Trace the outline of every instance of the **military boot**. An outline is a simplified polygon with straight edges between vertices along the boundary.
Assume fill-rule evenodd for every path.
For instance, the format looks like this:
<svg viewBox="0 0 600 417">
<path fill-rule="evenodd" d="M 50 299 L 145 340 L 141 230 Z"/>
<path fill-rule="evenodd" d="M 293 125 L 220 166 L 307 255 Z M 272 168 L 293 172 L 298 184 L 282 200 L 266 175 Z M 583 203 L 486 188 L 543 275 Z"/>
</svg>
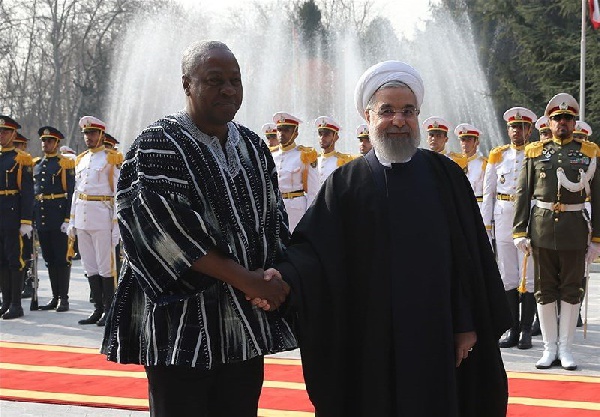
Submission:
<svg viewBox="0 0 600 417">
<path fill-rule="evenodd" d="M 25 271 L 16 269 L 9 269 L 11 290 L 11 300 L 9 308 L 1 317 L 6 320 L 22 317 L 25 314 L 21 305 L 21 295 L 23 284 L 24 275 Z"/>
<path fill-rule="evenodd" d="M 534 321 L 532 326 L 532 330 L 531 332 L 532 336 L 537 336 L 541 335 L 541 331 L 540 327 L 539 316 L 536 308 L 535 316 Z"/>
<path fill-rule="evenodd" d="M 580 303 L 574 304 L 570 304 L 564 301 L 561 301 L 561 312 L 559 322 L 559 337 L 558 350 L 562 368 L 566 370 L 575 370 L 577 365 L 572 356 L 572 347 Z"/>
<path fill-rule="evenodd" d="M 57 268 L 58 280 L 58 294 L 59 298 L 58 305 L 56 311 L 59 312 L 64 312 L 69 310 L 68 292 L 69 292 L 70 277 L 71 265 L 66 265 Z"/>
<path fill-rule="evenodd" d="M 48 273 L 51 287 L 52 295 L 52 299 L 45 305 L 39 307 L 38 309 L 46 311 L 49 310 L 53 310 L 57 308 L 58 302 L 58 291 L 57 272 L 57 268 L 54 266 L 48 266 Z"/>
<path fill-rule="evenodd" d="M 102 277 L 103 302 L 104 308 L 104 312 L 101 318 L 96 322 L 97 326 L 105 326 L 106 321 L 106 317 L 109 311 L 112 301 L 114 294 L 115 288 L 114 279 L 111 275 L 111 277 Z"/>
<path fill-rule="evenodd" d="M 499 341 L 499 348 L 510 348 L 518 345 L 519 339 L 519 294 L 516 288 L 505 292 L 509 306 L 510 311 L 513 318 L 513 323 L 508 333 L 504 338 Z"/>
<path fill-rule="evenodd" d="M 558 327 L 557 316 L 557 303 L 555 300 L 554 302 L 545 304 L 538 304 L 538 312 L 544 347 L 542 358 L 536 362 L 536 368 L 541 369 L 547 369 L 554 365 L 557 358 Z"/>
<path fill-rule="evenodd" d="M 533 294 L 528 292 L 521 294 L 521 332 L 517 347 L 520 349 L 528 349 L 532 348 L 531 334 L 532 324 L 536 308 L 536 302 Z"/>
<path fill-rule="evenodd" d="M 84 319 L 78 321 L 78 324 L 84 325 L 97 323 L 104 311 L 102 300 L 102 277 L 99 275 L 88 276 L 88 281 L 90 286 L 91 296 L 93 300 L 94 306 L 94 310 L 88 318 Z"/>
<path fill-rule="evenodd" d="M 25 269 L 23 289 L 21 293 L 21 297 L 22 299 L 31 298 L 33 295 L 34 290 L 33 287 L 33 278 L 29 272 L 31 267 L 30 265 L 29 267 Z"/>
<path fill-rule="evenodd" d="M 0 316 L 7 312 L 9 308 L 11 300 L 11 296 L 10 273 L 8 268 L 1 267 L 0 270 L 0 283 L 2 295 L 2 305 L 0 308 Z"/>
</svg>

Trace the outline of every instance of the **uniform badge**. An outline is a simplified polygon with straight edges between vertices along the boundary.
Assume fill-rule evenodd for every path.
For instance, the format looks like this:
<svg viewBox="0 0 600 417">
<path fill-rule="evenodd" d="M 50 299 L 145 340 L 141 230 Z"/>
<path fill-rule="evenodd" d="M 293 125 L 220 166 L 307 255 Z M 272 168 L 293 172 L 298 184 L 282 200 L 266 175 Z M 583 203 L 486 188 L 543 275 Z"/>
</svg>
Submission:
<svg viewBox="0 0 600 417">
<path fill-rule="evenodd" d="M 546 178 L 546 173 L 544 172 L 540 172 L 540 178 L 542 179 Z"/>
<path fill-rule="evenodd" d="M 316 160 L 310 163 L 311 167 L 316 168 L 318 163 L 318 160 Z"/>
<path fill-rule="evenodd" d="M 502 184 L 504 184 L 506 180 L 504 176 L 505 175 L 501 175 L 499 179 L 499 182 Z"/>
</svg>

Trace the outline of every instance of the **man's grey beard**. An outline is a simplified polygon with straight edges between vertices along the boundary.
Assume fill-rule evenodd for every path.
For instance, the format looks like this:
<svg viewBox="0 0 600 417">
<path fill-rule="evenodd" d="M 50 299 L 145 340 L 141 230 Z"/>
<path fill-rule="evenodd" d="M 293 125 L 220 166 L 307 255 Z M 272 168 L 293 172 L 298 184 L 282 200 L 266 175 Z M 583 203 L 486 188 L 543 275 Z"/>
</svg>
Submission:
<svg viewBox="0 0 600 417">
<path fill-rule="evenodd" d="M 399 163 L 408 161 L 415 154 L 420 143 L 420 131 L 417 127 L 416 131 L 411 132 L 412 137 L 408 139 L 389 139 L 375 132 L 370 132 L 370 140 L 378 156 L 379 156 L 392 163 Z"/>
</svg>

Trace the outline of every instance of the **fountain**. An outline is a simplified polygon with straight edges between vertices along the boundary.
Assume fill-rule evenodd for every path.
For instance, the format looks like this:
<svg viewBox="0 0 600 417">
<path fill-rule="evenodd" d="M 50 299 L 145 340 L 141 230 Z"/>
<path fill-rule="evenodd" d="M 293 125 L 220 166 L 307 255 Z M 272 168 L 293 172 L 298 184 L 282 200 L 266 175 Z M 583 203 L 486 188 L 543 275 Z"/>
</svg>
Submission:
<svg viewBox="0 0 600 417">
<path fill-rule="evenodd" d="M 331 115 L 344 126 L 336 149 L 349 153 L 358 154 L 358 142 L 355 137 L 355 127 L 362 122 L 354 107 L 353 94 L 355 83 L 364 70 L 378 60 L 399 59 L 408 62 L 420 71 L 425 81 L 426 91 L 420 120 L 432 115 L 442 116 L 455 125 L 462 122 L 472 123 L 483 131 L 481 149 L 485 153 L 503 142 L 484 75 L 476 57 L 476 49 L 468 21 L 456 22 L 448 16 L 443 16 L 444 25 L 430 24 L 412 39 L 398 38 L 393 34 L 364 52 L 360 49 L 363 44 L 352 30 L 333 34 L 327 47 L 317 47 L 307 50 L 297 30 L 275 16 L 278 10 L 274 4 L 269 20 L 264 14 L 254 13 L 249 5 L 228 17 L 203 15 L 199 9 L 171 15 L 161 12 L 153 16 L 141 16 L 131 24 L 115 57 L 111 79 L 112 90 L 106 105 L 108 130 L 121 140 L 121 150 L 126 150 L 142 129 L 155 120 L 184 107 L 184 97 L 181 86 L 180 63 L 181 54 L 187 45 L 198 39 L 217 39 L 226 42 L 237 57 L 242 69 L 244 88 L 244 102 L 235 119 L 258 133 L 262 123 L 268 122 L 276 111 L 289 111 L 302 119 L 298 143 L 319 147 L 313 120 L 320 115 Z M 458 141 L 451 133 L 448 148 L 456 151 L 460 149 Z"/>
</svg>

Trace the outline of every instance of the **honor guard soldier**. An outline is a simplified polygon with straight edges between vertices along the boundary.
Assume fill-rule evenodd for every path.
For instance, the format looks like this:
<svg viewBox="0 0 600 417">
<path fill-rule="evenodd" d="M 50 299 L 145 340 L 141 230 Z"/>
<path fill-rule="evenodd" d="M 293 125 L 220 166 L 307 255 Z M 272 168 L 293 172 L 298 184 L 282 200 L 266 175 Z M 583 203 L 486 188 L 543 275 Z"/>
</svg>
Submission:
<svg viewBox="0 0 600 417">
<path fill-rule="evenodd" d="M 33 246 L 33 236 L 22 236 L 23 242 L 23 258 L 26 264 L 25 269 L 23 290 L 21 296 L 22 299 L 31 298 L 33 294 L 33 277 L 30 272 L 33 264 L 32 262 Z M 28 138 L 27 138 L 19 132 L 17 132 L 17 136 L 13 141 L 15 148 L 25 152 L 27 152 L 28 144 Z"/>
<path fill-rule="evenodd" d="M 600 251 L 600 217 L 594 214 L 600 212 L 600 181 L 595 180 L 599 150 L 595 143 L 572 139 L 579 108 L 577 101 L 569 94 L 559 93 L 550 100 L 545 110 L 553 136 L 552 140 L 544 140 L 528 145 L 525 150 L 526 159 L 520 175 L 516 196 L 516 208 L 513 231 L 514 243 L 523 253 L 532 253 L 535 264 L 535 295 L 544 344 L 544 353 L 535 366 L 540 369 L 550 368 L 556 359 L 560 359 L 561 366 L 569 371 L 578 368 L 572 354 L 572 346 L 579 308 L 583 296 L 582 277 L 586 275 L 586 264 L 595 258 Z M 583 206 L 587 196 L 591 196 L 592 212 L 591 220 Z M 557 318 L 557 306 L 560 302 L 560 319 Z M 536 199 L 535 206 L 530 210 L 531 199 Z"/>
<path fill-rule="evenodd" d="M 431 116 L 422 123 L 423 128 L 427 131 L 428 137 L 428 145 L 430 150 L 450 157 L 459 155 L 452 152 L 448 152 L 445 148 L 448 138 L 448 132 L 452 127 L 447 121 L 440 117 L 436 116 Z"/>
<path fill-rule="evenodd" d="M 535 313 L 535 300 L 533 294 L 533 262 L 525 262 L 525 255 L 514 247 L 512 229 L 515 210 L 514 204 L 519 175 L 525 158 L 524 149 L 530 138 L 537 116 L 530 110 L 523 107 L 513 107 L 504 112 L 503 118 L 506 122 L 510 144 L 497 147 L 490 152 L 484 180 L 484 194 L 482 206 L 482 216 L 491 241 L 494 241 L 498 265 L 513 320 L 513 324 L 507 335 L 499 341 L 499 347 L 507 348 L 516 346 L 520 349 L 531 349 L 532 324 Z M 520 297 L 518 289 L 523 272 L 524 265 L 526 265 L 526 291 Z"/>
<path fill-rule="evenodd" d="M 52 299 L 45 305 L 38 308 L 42 310 L 55 310 L 59 312 L 69 311 L 68 297 L 71 263 L 67 255 L 68 243 L 67 231 L 69 223 L 71 205 L 74 186 L 74 175 L 75 161 L 58 154 L 59 143 L 65 137 L 59 130 L 51 126 L 43 126 L 38 131 L 44 155 L 36 160 L 33 170 L 34 174 L 34 190 L 35 194 L 34 211 L 35 224 L 43 257 L 47 267 L 52 293 Z"/>
<path fill-rule="evenodd" d="M 2 296 L 2 304 L 0 311 L 3 319 L 12 319 L 24 316 L 21 300 L 26 261 L 23 252 L 23 237 L 32 237 L 33 197 L 33 181 L 32 170 L 33 160 L 29 154 L 14 147 L 14 140 L 17 136 L 17 131 L 21 126 L 13 119 L 4 115 L 0 115 L 0 172 L 4 173 L 0 183 L 0 280 Z"/>
<path fill-rule="evenodd" d="M 356 129 L 356 134 L 359 141 L 359 151 L 361 155 L 365 155 L 372 149 L 372 145 L 370 141 L 368 125 L 364 124 L 360 124 Z"/>
<path fill-rule="evenodd" d="M 593 132 L 590 125 L 584 121 L 578 120 L 576 123 L 575 128 L 573 132 L 573 136 L 574 140 L 585 140 L 589 141 L 591 136 Z"/>
<path fill-rule="evenodd" d="M 277 125 L 274 123 L 265 123 L 261 128 L 261 130 L 265 136 L 268 146 L 272 154 L 279 149 L 279 142 L 277 136 Z"/>
<path fill-rule="evenodd" d="M 317 152 L 312 148 L 300 145 L 296 145 L 295 140 L 298 135 L 299 124 L 303 121 L 288 113 L 280 112 L 274 114 L 273 120 L 277 127 L 277 136 L 279 143 L 279 149 L 272 154 L 277 169 L 279 186 L 288 216 L 290 232 L 295 228 L 314 198 L 320 186 L 318 177 L 317 164 Z"/>
<path fill-rule="evenodd" d="M 87 318 L 79 321 L 79 324 L 93 324 L 104 325 L 105 314 L 110 306 L 115 286 L 115 278 L 113 268 L 113 250 L 120 237 L 116 219 L 116 211 L 114 205 L 114 195 L 119 174 L 119 167 L 122 162 L 122 155 L 114 150 L 106 149 L 103 143 L 105 128 L 104 122 L 92 116 L 83 116 L 79 122 L 88 149 L 77 157 L 75 169 L 75 182 L 68 233 L 70 237 L 77 236 L 80 255 L 89 282 L 94 309 L 93 313 Z"/>
<path fill-rule="evenodd" d="M 111 149 L 116 150 L 117 146 L 119 142 L 116 138 L 109 134 L 105 132 L 104 135 L 104 140 L 103 142 L 106 149 Z"/>
<path fill-rule="evenodd" d="M 552 139 L 552 134 L 551 130 L 549 126 L 549 122 L 548 118 L 544 115 L 539 118 L 535 124 L 535 126 L 539 133 L 540 140 L 543 140 Z"/>
<path fill-rule="evenodd" d="M 340 124 L 329 116 L 319 116 L 314 122 L 318 133 L 320 146 L 322 151 L 318 158 L 318 163 L 319 183 L 322 185 L 332 172 L 339 167 L 349 162 L 354 158 L 350 155 L 341 153 L 335 150 L 335 144 L 339 138 Z"/>
<path fill-rule="evenodd" d="M 451 157 L 464 171 L 472 187 L 480 209 L 483 201 L 483 188 L 484 176 L 487 163 L 487 159 L 478 152 L 479 138 L 481 134 L 480 130 L 471 124 L 461 123 L 455 128 L 454 132 L 460 141 L 462 151 L 461 155 L 452 154 Z"/>
</svg>

